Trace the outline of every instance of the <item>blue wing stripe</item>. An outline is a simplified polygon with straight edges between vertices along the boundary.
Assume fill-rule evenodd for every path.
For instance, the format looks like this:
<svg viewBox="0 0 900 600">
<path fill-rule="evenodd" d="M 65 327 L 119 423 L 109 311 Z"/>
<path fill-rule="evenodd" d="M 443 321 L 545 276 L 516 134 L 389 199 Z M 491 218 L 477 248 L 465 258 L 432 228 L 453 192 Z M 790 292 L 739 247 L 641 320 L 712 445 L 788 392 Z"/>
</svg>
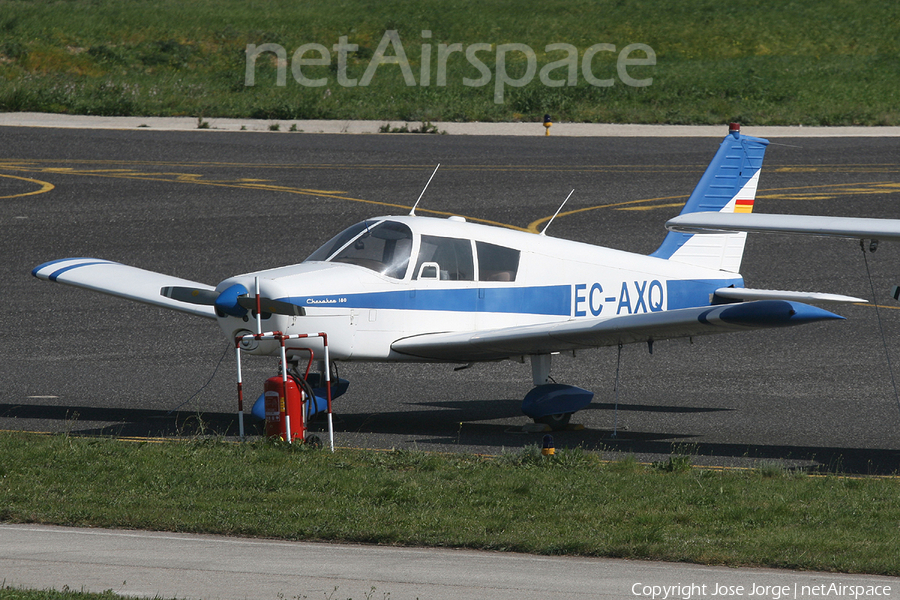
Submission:
<svg viewBox="0 0 900 600">
<path fill-rule="evenodd" d="M 90 258 L 82 257 L 76 257 L 70 258 L 59 259 L 47 262 L 37 266 L 31 272 L 32 276 L 39 277 L 39 272 L 50 266 L 62 263 L 66 263 L 70 262 L 74 260 L 78 261 L 81 260 L 95 260 Z"/>
<path fill-rule="evenodd" d="M 74 269 L 82 267 L 103 264 L 117 264 L 109 261 L 98 260 L 100 261 L 84 262 L 64 267 L 50 274 L 47 278 L 51 281 L 57 281 L 58 277 L 63 274 Z"/>
</svg>

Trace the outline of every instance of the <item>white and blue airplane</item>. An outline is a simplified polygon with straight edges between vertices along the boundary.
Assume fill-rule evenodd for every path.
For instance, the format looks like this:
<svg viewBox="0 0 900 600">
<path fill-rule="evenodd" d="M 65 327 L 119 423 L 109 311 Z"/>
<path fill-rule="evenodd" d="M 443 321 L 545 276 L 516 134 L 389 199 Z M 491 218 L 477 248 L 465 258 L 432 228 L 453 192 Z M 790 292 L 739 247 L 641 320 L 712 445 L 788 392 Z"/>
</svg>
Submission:
<svg viewBox="0 0 900 600">
<path fill-rule="evenodd" d="M 648 256 L 545 236 L 497 227 L 471 223 L 458 216 L 445 219 L 417 216 L 413 210 L 409 215 L 376 217 L 351 226 L 321 246 L 302 263 L 235 276 L 214 287 L 101 259 L 71 258 L 44 263 L 31 271 L 36 278 L 80 287 L 217 320 L 228 341 L 253 333 L 259 317 L 267 330 L 287 334 L 325 331 L 333 361 L 436 362 L 464 364 L 530 357 L 534 388 L 524 399 L 522 409 L 527 416 L 557 428 L 565 427 L 573 413 L 587 406 L 594 394 L 575 387 L 550 382 L 551 355 L 589 348 L 643 342 L 651 346 L 657 340 L 798 325 L 842 317 L 805 302 L 866 302 L 858 298 L 831 294 L 747 289 L 739 273 L 746 232 L 703 234 L 669 232 L 658 249 Z M 722 213 L 751 212 L 768 140 L 742 135 L 734 124 L 682 210 L 683 215 L 707 210 Z M 250 354 L 281 355 L 279 342 L 248 340 L 241 348 Z M 288 356 L 310 347 L 321 357 L 321 338 L 287 341 Z M 259 285 L 261 315 L 256 314 L 256 281 Z"/>
</svg>

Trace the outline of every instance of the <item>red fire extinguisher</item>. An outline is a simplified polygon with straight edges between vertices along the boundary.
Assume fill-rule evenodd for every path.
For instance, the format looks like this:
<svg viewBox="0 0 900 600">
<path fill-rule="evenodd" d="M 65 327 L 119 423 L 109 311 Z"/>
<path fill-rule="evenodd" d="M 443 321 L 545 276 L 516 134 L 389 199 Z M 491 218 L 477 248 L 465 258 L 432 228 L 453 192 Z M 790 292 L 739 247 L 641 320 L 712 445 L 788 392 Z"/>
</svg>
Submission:
<svg viewBox="0 0 900 600">
<path fill-rule="evenodd" d="M 278 437 L 283 440 L 292 442 L 298 440 L 302 442 L 305 438 L 305 425 L 303 415 L 303 403 L 302 392 L 292 377 L 288 377 L 286 382 L 279 376 L 268 378 L 264 386 L 264 395 L 266 422 L 266 437 Z"/>
</svg>

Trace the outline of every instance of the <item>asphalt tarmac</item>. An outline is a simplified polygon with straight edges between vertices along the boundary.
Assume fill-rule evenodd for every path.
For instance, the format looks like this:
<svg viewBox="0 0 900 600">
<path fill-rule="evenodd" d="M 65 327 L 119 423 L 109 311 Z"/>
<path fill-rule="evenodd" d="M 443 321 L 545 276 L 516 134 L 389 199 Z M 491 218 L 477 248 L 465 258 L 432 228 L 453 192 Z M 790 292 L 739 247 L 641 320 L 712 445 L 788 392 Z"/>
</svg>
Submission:
<svg viewBox="0 0 900 600">
<path fill-rule="evenodd" d="M 416 212 L 526 228 L 550 217 L 572 188 L 576 191 L 547 234 L 645 254 L 654 251 L 665 235 L 664 222 L 678 213 L 724 136 L 690 138 L 319 134 L 259 132 L 49 129 L 0 126 L 0 252 L 7 307 L 0 317 L 4 343 L 0 349 L 0 429 L 145 437 L 236 433 L 236 380 L 232 348 L 214 322 L 34 279 L 29 271 L 43 262 L 76 255 L 105 258 L 214 285 L 230 275 L 299 262 L 343 227 L 375 215 L 407 213 L 437 163 L 442 164 Z M 834 292 L 877 300 L 876 305 L 831 307 L 848 320 L 801 327 L 655 343 L 652 355 L 645 345 L 626 346 L 621 355 L 618 403 L 614 391 L 617 349 L 606 348 L 554 359 L 554 379 L 595 391 L 594 403 L 572 419 L 585 429 L 554 433 L 556 445 L 600 450 L 611 458 L 631 453 L 641 460 L 659 460 L 675 452 L 692 454 L 695 465 L 748 466 L 770 461 L 858 473 L 894 473 L 900 465 L 900 403 L 894 382 L 900 362 L 900 305 L 889 294 L 900 281 L 898 244 L 882 243 L 875 252 L 862 251 L 858 240 L 751 234 L 741 268 L 747 287 Z M 531 387 L 530 366 L 506 361 L 456 371 L 449 365 L 340 364 L 340 375 L 351 381 L 349 392 L 335 403 L 336 443 L 341 446 L 497 453 L 541 442 L 541 434 L 524 433 L 520 402 Z M 900 137 L 772 138 L 761 177 L 755 212 L 900 218 Z M 275 359 L 251 358 L 245 362 L 246 395 L 254 399 L 276 367 Z"/>
</svg>

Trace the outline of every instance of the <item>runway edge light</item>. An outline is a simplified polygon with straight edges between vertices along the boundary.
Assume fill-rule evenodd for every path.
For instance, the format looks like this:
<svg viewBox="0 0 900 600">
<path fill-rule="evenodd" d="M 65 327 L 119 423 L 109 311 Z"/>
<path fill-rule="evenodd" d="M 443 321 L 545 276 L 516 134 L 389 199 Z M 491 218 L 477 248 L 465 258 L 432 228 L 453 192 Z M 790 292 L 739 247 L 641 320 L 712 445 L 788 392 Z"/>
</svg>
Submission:
<svg viewBox="0 0 900 600">
<path fill-rule="evenodd" d="M 547 434 L 543 438 L 543 443 L 541 452 L 543 456 L 551 456 L 555 454 L 555 448 L 554 441 L 552 435 Z"/>
</svg>

